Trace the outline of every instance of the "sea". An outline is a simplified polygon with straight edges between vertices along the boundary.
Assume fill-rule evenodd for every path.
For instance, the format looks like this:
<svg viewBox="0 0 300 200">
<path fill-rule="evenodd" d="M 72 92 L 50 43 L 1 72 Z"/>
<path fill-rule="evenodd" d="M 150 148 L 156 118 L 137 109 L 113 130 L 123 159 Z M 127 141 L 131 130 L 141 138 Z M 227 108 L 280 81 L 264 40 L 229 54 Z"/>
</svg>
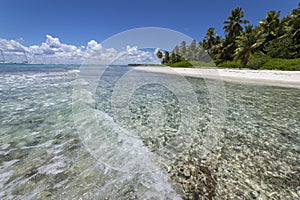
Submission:
<svg viewBox="0 0 300 200">
<path fill-rule="evenodd" d="M 300 199 L 300 89 L 267 85 L 260 83 L 231 82 L 204 78 L 186 77 L 179 75 L 136 71 L 134 67 L 120 66 L 49 65 L 11 64 L 0 64 L 0 199 Z"/>
</svg>

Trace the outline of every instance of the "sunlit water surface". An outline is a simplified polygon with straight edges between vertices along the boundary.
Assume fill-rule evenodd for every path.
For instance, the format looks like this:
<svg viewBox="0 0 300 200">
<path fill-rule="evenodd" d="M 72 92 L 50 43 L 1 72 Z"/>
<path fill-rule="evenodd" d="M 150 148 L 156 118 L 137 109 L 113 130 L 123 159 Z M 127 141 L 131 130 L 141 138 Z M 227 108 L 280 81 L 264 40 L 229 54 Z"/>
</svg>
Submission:
<svg viewBox="0 0 300 200">
<path fill-rule="evenodd" d="M 37 66 L 33 67 L 23 66 L 1 66 L 0 71 L 0 199 L 77 199 L 81 198 L 94 199 L 173 199 L 188 198 L 180 188 L 176 178 L 169 178 L 172 169 L 176 171 L 177 164 L 192 161 L 208 168 L 215 183 L 213 193 L 205 197 L 216 199 L 300 199 L 300 89 L 250 84 L 225 82 L 227 112 L 226 119 L 218 143 L 204 160 L 197 157 L 197 147 L 187 153 L 182 153 L 168 149 L 168 155 L 162 153 L 169 142 L 163 134 L 169 134 L 178 128 L 181 115 L 177 98 L 165 87 L 158 85 L 147 85 L 134 92 L 130 104 L 132 129 L 137 126 L 146 127 L 150 120 L 152 102 L 160 101 L 165 113 L 164 130 L 152 128 L 152 137 L 141 136 L 143 148 L 166 161 L 166 167 L 159 163 L 141 163 L 157 167 L 157 171 L 150 173 L 132 173 L 115 170 L 100 162 L 91 155 L 83 144 L 74 123 L 74 116 L 72 110 L 72 100 L 73 86 L 78 67 L 67 66 L 53 67 Z M 100 113 L 99 121 L 103 120 L 105 126 L 114 126 L 110 100 L 117 80 L 129 69 L 125 67 L 112 67 L 107 70 L 99 81 L 95 96 L 95 104 L 90 108 Z M 196 93 L 200 108 L 198 135 L 204 134 L 209 122 L 210 108 L 209 95 L 204 80 L 199 78 L 187 78 Z M 112 155 L 119 160 L 125 155 Z M 147 93 L 157 98 L 147 99 Z"/>
</svg>

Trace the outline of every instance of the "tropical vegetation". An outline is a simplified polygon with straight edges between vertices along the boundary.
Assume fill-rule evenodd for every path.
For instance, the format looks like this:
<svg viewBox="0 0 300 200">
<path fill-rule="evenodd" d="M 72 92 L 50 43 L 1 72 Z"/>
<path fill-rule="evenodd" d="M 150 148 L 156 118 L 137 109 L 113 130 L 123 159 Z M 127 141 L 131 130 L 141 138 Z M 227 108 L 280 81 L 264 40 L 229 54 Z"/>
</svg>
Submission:
<svg viewBox="0 0 300 200">
<path fill-rule="evenodd" d="M 224 22 L 224 36 L 222 37 L 215 32 L 215 28 L 211 27 L 208 29 L 205 36 L 201 42 L 194 40 L 188 46 L 184 40 L 179 46 L 176 46 L 171 53 L 158 51 L 157 56 L 162 60 L 162 64 L 179 66 L 178 62 L 190 63 L 194 61 L 199 61 L 210 62 L 212 59 L 218 67 L 244 68 L 261 69 L 299 70 L 300 70 L 300 1 L 297 8 L 293 10 L 286 17 L 280 18 L 280 11 L 269 11 L 266 15 L 265 19 L 261 20 L 258 25 L 254 26 L 248 20 L 244 19 L 245 11 L 240 7 L 233 9 L 229 17 Z"/>
</svg>

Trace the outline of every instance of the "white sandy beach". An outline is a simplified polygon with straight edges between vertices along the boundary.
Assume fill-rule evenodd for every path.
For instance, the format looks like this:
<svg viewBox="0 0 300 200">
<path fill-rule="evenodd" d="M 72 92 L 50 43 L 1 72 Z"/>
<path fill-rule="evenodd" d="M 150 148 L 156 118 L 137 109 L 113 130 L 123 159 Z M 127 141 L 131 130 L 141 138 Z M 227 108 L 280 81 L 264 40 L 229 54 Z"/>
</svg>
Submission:
<svg viewBox="0 0 300 200">
<path fill-rule="evenodd" d="M 150 72 L 164 73 L 175 74 L 179 74 L 185 76 L 199 77 L 208 78 L 217 78 L 228 81 L 246 82 L 248 83 L 263 84 L 280 86 L 293 87 L 300 88 L 300 71 L 290 71 L 268 70 L 261 70 L 239 69 L 226 69 L 192 68 L 181 68 L 159 67 L 144 67 L 140 66 L 142 67 L 137 67 L 134 69 Z"/>
</svg>

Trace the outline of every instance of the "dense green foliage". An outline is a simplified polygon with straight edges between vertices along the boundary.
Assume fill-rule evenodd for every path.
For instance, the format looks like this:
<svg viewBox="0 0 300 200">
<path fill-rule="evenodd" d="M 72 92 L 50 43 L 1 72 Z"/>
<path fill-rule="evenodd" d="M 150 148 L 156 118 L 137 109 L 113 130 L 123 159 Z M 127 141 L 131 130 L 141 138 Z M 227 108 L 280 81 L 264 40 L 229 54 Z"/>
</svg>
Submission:
<svg viewBox="0 0 300 200">
<path fill-rule="evenodd" d="M 211 58 L 206 52 L 206 51 L 202 46 L 201 44 L 196 42 L 196 40 L 193 40 L 190 45 L 187 46 L 185 41 L 182 42 L 180 46 L 175 46 L 175 47 L 171 53 L 171 54 L 167 51 L 166 50 L 163 54 L 161 51 L 158 51 L 156 55 L 160 59 L 162 64 L 165 64 L 169 66 L 180 67 L 191 67 L 190 64 L 192 64 L 192 66 L 200 65 L 201 62 L 201 66 L 210 66 L 214 65 Z M 181 64 L 182 66 L 179 65 Z"/>
<path fill-rule="evenodd" d="M 289 71 L 295 70 L 300 71 L 300 58 L 291 59 L 275 58 L 271 58 L 267 56 L 254 56 L 253 61 L 254 59 L 255 63 L 251 63 L 250 60 L 247 66 L 249 68 L 255 69 L 274 70 L 291 70 Z M 217 66 L 220 68 L 239 68 L 243 67 L 241 61 L 226 61 L 219 63 Z"/>
<path fill-rule="evenodd" d="M 271 59 L 273 59 L 268 55 L 256 52 L 250 57 L 248 64 L 247 63 L 247 67 L 253 69 L 257 69 L 261 68 L 262 64 L 263 65 Z"/>
<path fill-rule="evenodd" d="M 241 62 L 237 61 L 225 61 L 223 62 L 218 64 L 217 66 L 221 68 L 241 68 L 242 66 Z"/>
<path fill-rule="evenodd" d="M 195 67 L 200 68 L 198 67 L 203 67 L 207 68 L 214 67 L 217 65 L 211 60 L 210 62 L 200 61 L 189 61 L 189 63 L 190 63 Z"/>
<path fill-rule="evenodd" d="M 280 18 L 280 12 L 270 11 L 267 13 L 266 18 L 261 20 L 258 26 L 248 25 L 242 28 L 241 24 L 247 24 L 250 22 L 242 19 L 244 16 L 244 12 L 240 7 L 233 10 L 228 18 L 224 23 L 225 38 L 218 37 L 213 28 L 209 28 L 206 35 L 203 40 L 203 46 L 212 57 L 215 60 L 221 61 L 218 66 L 223 67 L 227 66 L 232 67 L 239 65 L 229 61 L 240 61 L 242 65 L 241 67 L 247 67 L 255 69 L 274 69 L 293 70 L 298 69 L 297 65 L 298 61 L 286 61 L 278 59 L 270 59 L 275 58 L 291 59 L 300 58 L 300 3 L 298 3 L 298 8 L 294 9 L 287 17 Z M 291 66 L 282 66 L 284 65 L 293 65 Z"/>
<path fill-rule="evenodd" d="M 197 44 L 195 40 L 188 46 L 183 40 L 180 46 L 176 46 L 172 52 L 173 56 L 180 55 L 175 59 L 167 59 L 166 51 L 162 61 L 163 64 L 171 64 L 182 61 L 187 60 L 191 63 L 191 61 L 199 61 L 210 62 L 212 58 L 218 67 L 240 68 L 245 67 L 256 69 L 270 69 L 293 70 L 299 70 L 300 46 L 300 1 L 298 7 L 285 17 L 280 18 L 280 11 L 269 11 L 264 19 L 261 20 L 257 26 L 249 25 L 249 21 L 244 19 L 245 12 L 242 8 L 238 7 L 232 10 L 230 15 L 224 22 L 224 38 L 218 36 L 213 27 L 208 29 L 203 40 Z M 206 54 L 208 53 L 211 58 Z"/>
<path fill-rule="evenodd" d="M 193 67 L 193 65 L 187 61 L 183 60 L 185 61 L 181 61 L 170 64 L 168 64 L 168 66 L 175 67 L 185 67 L 186 68 Z"/>
<path fill-rule="evenodd" d="M 260 69 L 265 69 L 272 70 L 270 69 L 279 70 L 296 70 L 300 71 L 300 58 L 292 59 L 291 59 L 273 58 L 269 60 L 260 67 Z"/>
</svg>

